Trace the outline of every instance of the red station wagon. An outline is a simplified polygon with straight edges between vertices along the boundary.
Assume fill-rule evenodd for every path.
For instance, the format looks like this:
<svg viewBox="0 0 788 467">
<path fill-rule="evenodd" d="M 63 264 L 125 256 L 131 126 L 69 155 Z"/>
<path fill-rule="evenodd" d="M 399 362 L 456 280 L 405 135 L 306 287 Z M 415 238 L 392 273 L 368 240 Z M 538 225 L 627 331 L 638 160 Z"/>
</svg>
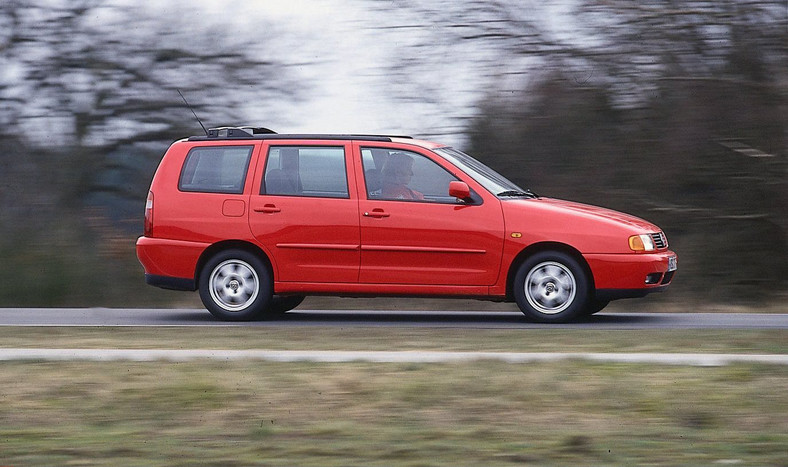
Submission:
<svg viewBox="0 0 788 467">
<path fill-rule="evenodd" d="M 398 136 L 276 134 L 264 128 L 215 128 L 202 135 L 174 142 L 161 160 L 146 202 L 144 235 L 137 240 L 137 251 L 148 284 L 170 289 L 198 291 L 205 306 L 216 317 L 226 320 L 247 320 L 283 313 L 298 306 L 306 295 L 471 297 L 499 301 L 514 301 L 529 320 L 543 322 L 565 322 L 599 311 L 613 299 L 638 297 L 667 288 L 675 273 L 677 260 L 660 228 L 644 220 L 608 209 L 538 196 L 521 188 L 477 160 L 449 146 Z"/>
</svg>

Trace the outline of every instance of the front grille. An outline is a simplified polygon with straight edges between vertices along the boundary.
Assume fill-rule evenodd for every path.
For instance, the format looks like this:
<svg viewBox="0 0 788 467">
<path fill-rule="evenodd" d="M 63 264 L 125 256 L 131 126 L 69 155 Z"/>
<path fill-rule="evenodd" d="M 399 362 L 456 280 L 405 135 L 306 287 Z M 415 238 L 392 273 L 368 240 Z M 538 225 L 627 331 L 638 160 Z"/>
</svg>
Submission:
<svg viewBox="0 0 788 467">
<path fill-rule="evenodd" d="M 668 244 L 665 234 L 663 232 L 654 233 L 650 234 L 654 242 L 655 247 L 658 249 L 663 249 L 667 248 Z"/>
</svg>

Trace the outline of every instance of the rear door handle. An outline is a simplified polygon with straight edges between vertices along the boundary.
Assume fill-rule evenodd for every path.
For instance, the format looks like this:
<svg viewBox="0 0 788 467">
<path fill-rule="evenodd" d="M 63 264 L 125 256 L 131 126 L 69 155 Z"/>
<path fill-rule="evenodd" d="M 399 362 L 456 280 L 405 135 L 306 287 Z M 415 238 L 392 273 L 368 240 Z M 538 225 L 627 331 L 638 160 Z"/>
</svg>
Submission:
<svg viewBox="0 0 788 467">
<path fill-rule="evenodd" d="M 281 211 L 281 209 L 272 204 L 267 204 L 262 207 L 257 208 L 253 208 L 255 212 L 266 213 L 277 213 Z"/>
<path fill-rule="evenodd" d="M 370 212 L 364 212 L 363 216 L 367 217 L 378 218 L 385 218 L 390 216 L 390 214 L 385 212 L 381 209 L 375 209 Z"/>
</svg>

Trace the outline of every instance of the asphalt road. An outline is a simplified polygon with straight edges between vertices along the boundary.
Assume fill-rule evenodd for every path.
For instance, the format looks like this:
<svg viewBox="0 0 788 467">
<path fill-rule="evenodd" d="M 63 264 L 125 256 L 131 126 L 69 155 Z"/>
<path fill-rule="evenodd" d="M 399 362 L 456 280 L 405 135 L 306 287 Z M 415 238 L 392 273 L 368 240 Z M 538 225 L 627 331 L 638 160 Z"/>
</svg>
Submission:
<svg viewBox="0 0 788 467">
<path fill-rule="evenodd" d="M 392 326 L 401 327 L 486 328 L 534 329 L 539 328 L 624 329 L 788 329 L 788 314 L 681 313 L 600 313 L 578 323 L 555 325 L 528 323 L 519 312 L 394 311 L 295 310 L 276 320 L 236 323 L 221 322 L 213 318 L 207 311 L 200 309 L 165 309 L 49 308 L 1 308 L 0 313 L 0 326 L 256 326 L 263 327 L 286 326 L 321 326 L 366 327 Z"/>
</svg>

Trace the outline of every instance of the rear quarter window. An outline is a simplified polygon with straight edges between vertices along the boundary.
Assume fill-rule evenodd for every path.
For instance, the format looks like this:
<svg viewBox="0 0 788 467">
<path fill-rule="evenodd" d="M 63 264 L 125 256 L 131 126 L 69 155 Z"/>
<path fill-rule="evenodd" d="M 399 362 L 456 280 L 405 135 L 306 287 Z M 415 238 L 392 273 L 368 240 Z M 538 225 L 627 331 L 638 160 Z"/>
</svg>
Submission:
<svg viewBox="0 0 788 467">
<path fill-rule="evenodd" d="M 189 192 L 197 192 L 239 194 L 243 192 L 252 152 L 254 146 L 212 146 L 210 147 L 197 147 L 190 150 L 185 160 L 181 173 L 178 186 L 179 190 Z"/>
</svg>

